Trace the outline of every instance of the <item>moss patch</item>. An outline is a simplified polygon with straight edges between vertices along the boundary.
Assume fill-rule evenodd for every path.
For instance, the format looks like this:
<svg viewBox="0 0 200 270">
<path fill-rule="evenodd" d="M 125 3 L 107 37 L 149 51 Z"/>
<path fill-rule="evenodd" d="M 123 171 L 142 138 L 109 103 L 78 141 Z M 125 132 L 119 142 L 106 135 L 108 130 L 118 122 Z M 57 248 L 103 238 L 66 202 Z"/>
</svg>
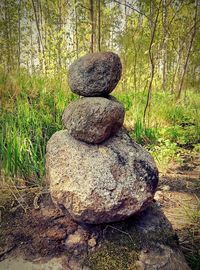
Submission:
<svg viewBox="0 0 200 270">
<path fill-rule="evenodd" d="M 137 252 L 131 249 L 126 246 L 119 246 L 114 243 L 106 241 L 104 243 L 97 251 L 89 253 L 88 256 L 85 261 L 85 264 L 91 268 L 91 270 L 117 270 L 115 269 L 122 270 L 130 270 L 135 269 L 135 263 L 138 257 L 138 256 Z"/>
</svg>

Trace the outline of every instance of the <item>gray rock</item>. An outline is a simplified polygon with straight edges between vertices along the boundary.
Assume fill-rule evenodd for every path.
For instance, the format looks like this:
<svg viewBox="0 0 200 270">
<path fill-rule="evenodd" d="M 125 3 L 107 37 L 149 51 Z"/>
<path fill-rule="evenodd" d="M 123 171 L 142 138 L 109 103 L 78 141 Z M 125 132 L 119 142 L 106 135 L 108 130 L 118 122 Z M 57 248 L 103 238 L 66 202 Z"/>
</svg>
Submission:
<svg viewBox="0 0 200 270">
<path fill-rule="evenodd" d="M 89 250 L 88 257 L 86 261 L 91 270 L 100 269 L 114 269 L 125 270 L 129 269 L 146 270 L 153 270 L 157 269 L 162 270 L 188 270 L 190 269 L 187 264 L 184 257 L 179 248 L 179 245 L 177 240 L 177 236 L 173 230 L 172 226 L 163 213 L 153 202 L 147 209 L 132 217 L 123 222 L 119 222 L 112 224 L 101 226 L 102 232 L 99 232 L 99 245 L 93 250 Z"/>
<path fill-rule="evenodd" d="M 81 222 L 97 224 L 107 222 L 122 220 L 145 208 L 152 201 L 158 181 L 158 172 L 153 159 L 143 148 L 131 140 L 125 131 L 121 129 L 118 133 L 100 145 L 93 145 L 78 141 L 68 134 L 66 130 L 56 132 L 51 138 L 47 144 L 46 165 L 46 177 L 49 182 L 51 195 L 54 203 L 61 207 L 65 207 L 74 219 Z"/>
<path fill-rule="evenodd" d="M 144 269 L 153 270 L 157 269 L 162 270 L 190 270 L 190 269 L 185 261 L 183 254 L 177 249 L 173 249 L 167 246 L 161 245 L 157 245 L 157 248 L 151 250 L 147 253 L 146 253 L 142 251 L 140 255 L 139 259 L 135 264 L 135 269 L 140 270 L 146 270 Z"/>
<path fill-rule="evenodd" d="M 123 124 L 124 117 L 125 111 L 122 104 L 102 97 L 91 97 L 89 98 L 82 98 L 77 101 L 70 103 L 68 107 L 65 110 L 63 114 L 62 120 L 65 127 L 72 136 L 77 139 L 83 141 L 90 143 L 100 143 L 104 141 L 116 133 Z"/>
<path fill-rule="evenodd" d="M 96 53 L 88 54 L 80 58 L 70 65 L 69 70 L 68 77 L 69 85 L 72 91 L 77 94 L 83 96 L 103 96 L 107 95 L 112 92 L 115 87 L 120 79 L 121 75 L 122 67 L 120 59 L 117 54 L 110 52 L 104 52 L 102 53 Z"/>
</svg>

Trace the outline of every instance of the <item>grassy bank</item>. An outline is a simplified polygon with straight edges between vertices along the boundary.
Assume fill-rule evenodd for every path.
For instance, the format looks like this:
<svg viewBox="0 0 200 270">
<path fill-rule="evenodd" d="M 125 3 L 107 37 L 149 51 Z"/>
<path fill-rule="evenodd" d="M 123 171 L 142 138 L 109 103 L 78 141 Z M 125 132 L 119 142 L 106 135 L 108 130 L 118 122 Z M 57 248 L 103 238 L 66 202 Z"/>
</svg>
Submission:
<svg viewBox="0 0 200 270">
<path fill-rule="evenodd" d="M 43 185 L 45 149 L 47 141 L 55 131 L 62 129 L 61 116 L 64 109 L 68 103 L 77 98 L 69 89 L 66 80 L 66 76 L 61 75 L 56 77 L 48 78 L 38 75 L 30 76 L 26 73 L 14 74 L 6 75 L 1 72 L 0 79 L 0 151 L 1 173 L 3 177 L 8 176 L 24 179 L 27 184 L 34 185 Z M 173 95 L 159 91 L 153 93 L 148 121 L 148 127 L 144 127 L 142 120 L 143 113 L 146 100 L 146 94 L 142 91 L 135 92 L 127 87 L 127 91 L 122 91 L 120 84 L 114 94 L 124 105 L 126 109 L 126 114 L 125 125 L 130 132 L 130 134 L 137 142 L 142 144 L 152 153 L 156 160 L 160 170 L 165 170 L 168 164 L 174 159 L 179 159 L 179 155 L 183 148 L 193 148 L 195 152 L 199 150 L 198 144 L 200 140 L 200 112 L 198 109 L 200 106 L 200 98 L 197 93 L 188 91 L 185 98 L 176 102 Z"/>
</svg>

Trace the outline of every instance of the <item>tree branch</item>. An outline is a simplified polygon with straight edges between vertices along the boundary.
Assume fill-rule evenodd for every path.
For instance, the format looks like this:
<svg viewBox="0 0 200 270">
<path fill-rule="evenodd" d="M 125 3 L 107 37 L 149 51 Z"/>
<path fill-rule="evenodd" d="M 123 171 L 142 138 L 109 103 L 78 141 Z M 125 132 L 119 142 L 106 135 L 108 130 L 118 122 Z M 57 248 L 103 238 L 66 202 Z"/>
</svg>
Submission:
<svg viewBox="0 0 200 270">
<path fill-rule="evenodd" d="M 113 2 L 117 3 L 117 4 L 125 6 L 136 12 L 141 15 L 145 17 L 150 21 L 151 21 L 151 18 L 146 15 L 146 14 L 135 8 L 131 5 L 127 3 L 126 4 L 116 0 L 113 0 Z"/>
</svg>

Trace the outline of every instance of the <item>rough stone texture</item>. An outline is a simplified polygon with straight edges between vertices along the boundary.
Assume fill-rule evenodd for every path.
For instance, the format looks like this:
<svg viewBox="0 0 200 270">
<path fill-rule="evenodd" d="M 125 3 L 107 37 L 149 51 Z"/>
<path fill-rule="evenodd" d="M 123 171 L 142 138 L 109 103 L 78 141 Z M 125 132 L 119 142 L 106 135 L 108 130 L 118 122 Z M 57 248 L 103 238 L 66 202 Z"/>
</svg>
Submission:
<svg viewBox="0 0 200 270">
<path fill-rule="evenodd" d="M 118 102 L 101 97 L 92 97 L 88 98 L 82 98 L 77 101 L 70 103 L 68 107 L 65 110 L 63 114 L 62 120 L 65 127 L 72 136 L 77 139 L 83 141 L 90 143 L 100 143 L 104 141 L 116 133 L 123 124 L 124 117 L 125 111 L 122 104 Z"/>
<path fill-rule="evenodd" d="M 182 253 L 180 252 L 177 237 L 171 225 L 161 210 L 157 207 L 156 203 L 152 205 L 142 212 L 130 218 L 123 222 L 119 222 L 108 225 L 104 225 L 101 229 L 103 232 L 103 236 L 98 239 L 99 243 L 96 249 L 91 251 L 89 249 L 88 257 L 86 261 L 91 270 L 95 270 L 97 269 L 102 270 L 106 269 L 110 270 L 114 269 L 125 270 L 129 269 L 142 270 L 153 270 L 157 269 L 162 270 L 189 270 L 189 268 Z M 133 255 L 135 251 L 135 257 Z"/>
<path fill-rule="evenodd" d="M 151 250 L 147 253 L 142 251 L 140 255 L 139 259 L 136 263 L 136 268 L 134 269 L 141 270 L 146 270 L 144 269 L 153 270 L 157 269 L 162 270 L 188 270 L 190 269 L 186 263 L 184 258 L 182 254 L 179 250 L 176 249 L 174 250 L 167 246 L 162 245 L 158 245 L 156 249 L 152 250 Z"/>
<path fill-rule="evenodd" d="M 152 157 L 140 146 L 131 140 L 123 128 L 118 133 L 100 145 L 91 145 L 77 140 L 70 136 L 66 130 L 56 132 L 51 138 L 47 144 L 46 165 L 47 180 L 49 181 L 51 195 L 54 202 L 59 206 L 66 208 L 74 219 L 81 222 L 97 224 L 107 222 L 122 220 L 146 207 L 153 198 L 158 181 L 158 172 Z"/>
<path fill-rule="evenodd" d="M 88 54 L 80 58 L 73 63 L 69 68 L 68 78 L 70 89 L 75 93 L 82 96 L 103 96 L 107 95 L 112 92 L 115 87 L 120 79 L 122 70 L 122 67 L 120 59 L 117 54 L 110 52 L 106 52 L 102 53 L 96 53 Z"/>
</svg>

